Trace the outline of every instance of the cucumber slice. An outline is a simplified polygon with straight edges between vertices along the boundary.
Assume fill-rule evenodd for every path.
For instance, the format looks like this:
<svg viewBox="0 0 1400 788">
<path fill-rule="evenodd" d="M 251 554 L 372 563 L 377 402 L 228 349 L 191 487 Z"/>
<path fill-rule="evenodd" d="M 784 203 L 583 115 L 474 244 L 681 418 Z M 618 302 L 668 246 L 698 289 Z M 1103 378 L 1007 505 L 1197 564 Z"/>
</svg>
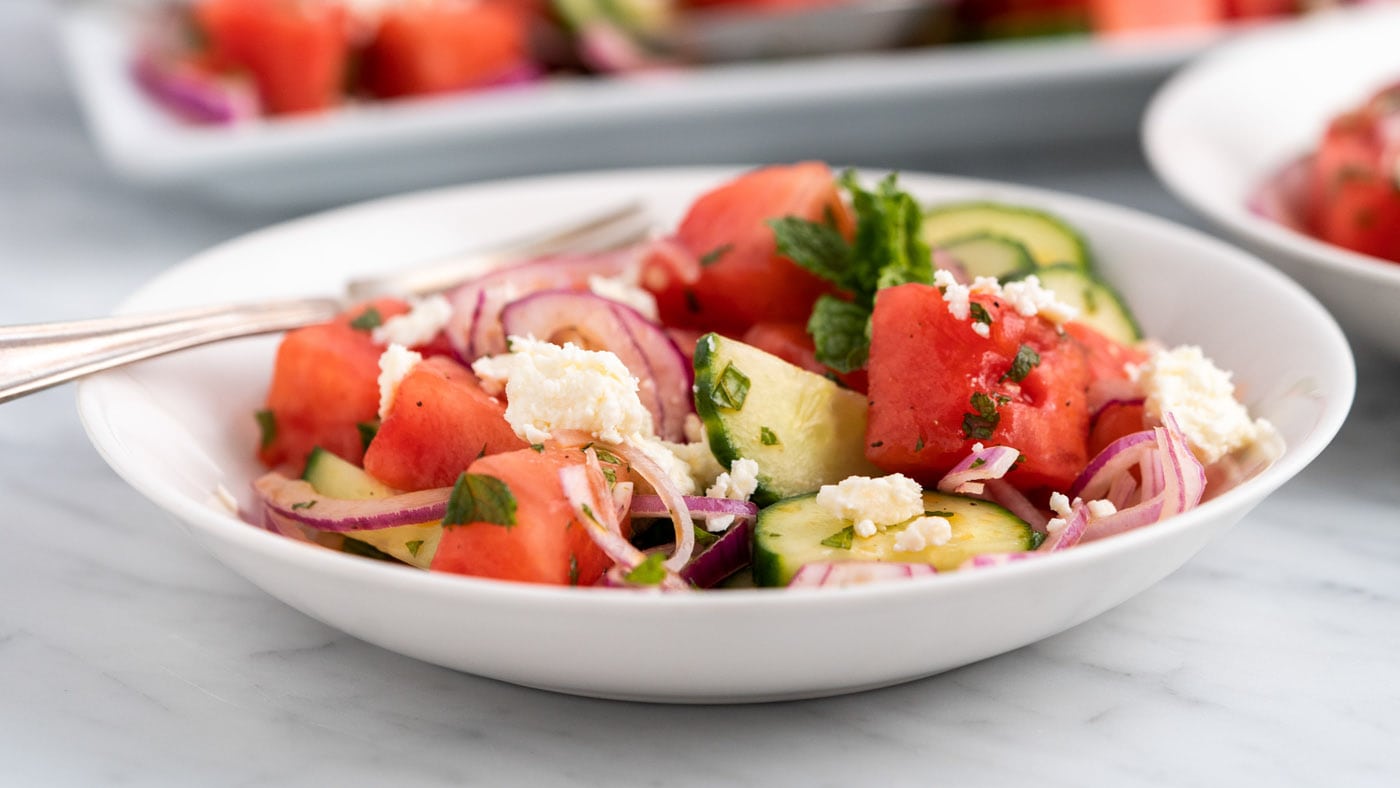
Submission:
<svg viewBox="0 0 1400 788">
<path fill-rule="evenodd" d="M 1001 280 L 1022 276 L 1035 270 L 1035 262 L 1024 245 L 1010 237 L 987 232 L 982 232 L 948 241 L 941 247 L 958 260 L 969 277 L 994 277 Z"/>
<path fill-rule="evenodd" d="M 318 447 L 309 454 L 303 477 L 319 494 L 341 499 L 358 500 L 389 497 L 399 492 L 375 479 L 357 466 L 330 452 Z M 352 540 L 363 543 L 402 562 L 424 569 L 428 569 L 440 541 L 443 530 L 440 522 L 436 522 L 346 533 L 347 546 Z M 356 552 L 353 548 L 343 550 L 347 552 Z"/>
<path fill-rule="evenodd" d="M 939 206 L 928 211 L 923 218 L 923 235 L 930 246 L 941 247 L 954 240 L 983 233 L 1005 236 L 1026 247 L 1037 267 L 1066 263 L 1088 270 L 1092 267 L 1087 245 L 1080 234 L 1060 219 L 1039 210 L 990 202 L 972 202 Z"/>
<path fill-rule="evenodd" d="M 864 443 L 868 405 L 864 396 L 749 345 L 712 333 L 700 338 L 694 359 L 696 410 L 705 425 L 711 450 L 722 465 L 729 468 L 736 459 L 747 458 L 759 463 L 758 487 L 753 499 L 761 504 L 817 490 L 823 484 L 834 483 L 853 475 L 877 475 L 881 473 L 864 458 Z"/>
<path fill-rule="evenodd" d="M 1094 274 L 1071 265 L 1056 265 L 1038 269 L 1034 272 L 1044 287 L 1053 291 L 1059 300 L 1080 310 L 1078 320 L 1098 330 L 1105 335 L 1123 344 L 1134 344 L 1142 339 L 1141 329 L 1125 302 L 1112 287 Z"/>
<path fill-rule="evenodd" d="M 931 546 L 919 552 L 903 552 L 894 550 L 895 537 L 904 526 L 893 526 L 868 538 L 851 537 L 849 548 L 840 547 L 842 532 L 850 523 L 839 519 L 817 503 L 815 494 L 780 501 L 762 510 L 755 524 L 753 565 L 755 582 L 761 586 L 786 586 L 801 567 L 812 562 L 854 561 L 875 561 L 930 564 L 940 571 L 955 570 L 964 560 L 975 555 L 1033 550 L 1041 538 L 1028 524 L 999 505 L 962 496 L 924 492 L 924 510 L 946 517 L 952 527 L 952 540 L 941 546 Z"/>
</svg>

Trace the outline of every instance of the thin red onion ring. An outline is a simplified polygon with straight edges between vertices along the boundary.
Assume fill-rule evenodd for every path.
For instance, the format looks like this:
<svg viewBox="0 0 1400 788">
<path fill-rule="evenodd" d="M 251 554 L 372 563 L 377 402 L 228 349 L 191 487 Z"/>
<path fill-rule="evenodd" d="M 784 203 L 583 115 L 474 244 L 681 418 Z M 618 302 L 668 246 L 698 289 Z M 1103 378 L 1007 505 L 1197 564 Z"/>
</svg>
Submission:
<svg viewBox="0 0 1400 788">
<path fill-rule="evenodd" d="M 947 473 L 937 484 L 937 490 L 947 493 L 961 493 L 982 494 L 982 486 L 978 483 L 983 481 L 1002 478 L 1015 464 L 1021 452 L 1013 447 L 993 446 L 972 453 Z"/>
<path fill-rule="evenodd" d="M 440 488 L 399 494 L 384 498 L 361 500 L 338 499 L 319 494 L 309 483 L 273 472 L 264 475 L 253 483 L 254 489 L 267 508 L 278 516 L 322 531 L 339 532 L 373 530 L 436 521 L 444 517 L 451 488 Z"/>
</svg>

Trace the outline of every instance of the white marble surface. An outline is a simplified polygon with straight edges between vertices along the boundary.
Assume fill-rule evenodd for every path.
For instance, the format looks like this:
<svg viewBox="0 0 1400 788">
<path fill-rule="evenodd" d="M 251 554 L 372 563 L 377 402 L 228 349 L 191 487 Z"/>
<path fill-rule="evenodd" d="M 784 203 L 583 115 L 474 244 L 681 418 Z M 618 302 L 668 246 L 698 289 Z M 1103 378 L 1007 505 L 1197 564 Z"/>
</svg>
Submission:
<svg viewBox="0 0 1400 788">
<path fill-rule="evenodd" d="M 1310 468 L 1177 574 L 1129 603 L 1074 630 L 1016 652 L 914 684 L 844 698 L 754 707 L 654 707 L 571 698 L 508 686 L 423 664 L 348 638 L 276 602 L 203 554 L 167 515 L 122 484 L 90 448 L 76 418 L 71 387 L 0 406 L 0 657 L 0 785 L 717 785 L 919 785 L 1162 786 L 1398 785 L 1400 772 L 1391 750 L 1400 733 L 1400 366 L 1361 348 L 1358 404 L 1337 442 Z M 44 7 L 38 0 L 4 0 L 0 16 L 0 323 L 98 315 L 156 272 L 204 246 L 281 217 L 240 213 L 129 188 L 104 172 L 83 132 L 56 58 Z M 1024 181 L 1112 199 L 1184 221 L 1194 221 L 1149 178 L 1130 140 L 978 160 L 892 163 Z"/>
</svg>

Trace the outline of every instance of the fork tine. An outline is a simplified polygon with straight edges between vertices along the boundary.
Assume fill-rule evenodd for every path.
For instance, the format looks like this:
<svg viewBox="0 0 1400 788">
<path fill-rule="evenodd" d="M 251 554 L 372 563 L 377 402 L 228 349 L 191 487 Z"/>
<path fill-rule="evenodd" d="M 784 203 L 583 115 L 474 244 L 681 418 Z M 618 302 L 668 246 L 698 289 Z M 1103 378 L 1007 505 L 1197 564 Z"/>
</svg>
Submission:
<svg viewBox="0 0 1400 788">
<path fill-rule="evenodd" d="M 420 297 L 444 291 L 462 282 L 511 262 L 562 253 L 590 253 L 619 248 L 640 241 L 648 235 L 652 227 L 652 219 L 641 201 L 633 201 L 568 225 L 481 249 L 434 259 L 390 274 L 353 279 L 346 285 L 346 292 L 353 301 L 381 295 L 413 296 Z"/>
</svg>

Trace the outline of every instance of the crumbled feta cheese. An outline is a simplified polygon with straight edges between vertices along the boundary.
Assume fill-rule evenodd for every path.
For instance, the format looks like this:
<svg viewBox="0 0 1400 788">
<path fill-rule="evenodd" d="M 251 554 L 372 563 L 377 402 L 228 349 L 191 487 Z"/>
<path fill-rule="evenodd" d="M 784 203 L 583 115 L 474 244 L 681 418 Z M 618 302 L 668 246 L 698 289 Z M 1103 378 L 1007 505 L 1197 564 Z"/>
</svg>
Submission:
<svg viewBox="0 0 1400 788">
<path fill-rule="evenodd" d="M 715 482 L 707 491 L 707 497 L 747 501 L 757 489 L 759 468 L 756 461 L 746 458 L 738 458 L 732 465 L 730 471 L 720 473 Z"/>
<path fill-rule="evenodd" d="M 379 362 L 380 373 L 378 380 L 380 397 L 378 415 L 381 420 L 386 418 L 393 404 L 399 385 L 407 374 L 423 359 L 422 355 L 399 344 L 392 344 L 380 355 Z"/>
<path fill-rule="evenodd" d="M 659 314 L 655 297 L 649 292 L 621 278 L 612 278 L 593 275 L 588 278 L 589 290 L 596 295 L 629 307 L 651 320 L 657 320 Z"/>
<path fill-rule="evenodd" d="M 952 539 L 951 523 L 945 518 L 937 516 L 925 516 L 913 521 L 895 536 L 894 550 L 904 552 L 919 552 L 930 546 L 942 546 Z"/>
<path fill-rule="evenodd" d="M 661 442 L 664 447 L 687 466 L 693 483 L 692 490 L 709 488 L 725 470 L 715 458 L 707 442 L 703 440 L 683 444 L 667 442 Z"/>
<path fill-rule="evenodd" d="M 450 302 L 440 294 L 413 303 L 410 312 L 390 318 L 382 325 L 374 329 L 372 335 L 373 341 L 382 344 L 397 344 L 410 348 L 427 344 L 438 334 L 451 318 L 452 310 Z"/>
<path fill-rule="evenodd" d="M 1009 282 L 1002 287 L 1001 295 L 1020 315 L 1027 317 L 1038 315 L 1057 325 L 1073 320 L 1079 314 L 1077 309 L 1058 300 L 1054 292 L 1042 286 L 1037 276 L 1029 275 L 1025 279 Z"/>
<path fill-rule="evenodd" d="M 1068 521 L 1064 518 L 1057 517 L 1049 520 L 1046 525 L 1047 533 L 1054 534 L 1059 532 L 1068 526 Z"/>
<path fill-rule="evenodd" d="M 631 436 L 629 440 L 634 443 L 665 472 L 682 495 L 693 495 L 698 489 L 689 463 L 671 448 L 676 444 L 670 444 L 648 437 Z"/>
<path fill-rule="evenodd" d="M 980 442 L 975 442 L 971 448 L 971 452 L 975 454 L 981 452 L 985 450 L 984 444 Z"/>
<path fill-rule="evenodd" d="M 990 327 L 988 324 L 981 322 L 976 322 L 971 325 L 973 332 L 984 338 L 990 338 Z"/>
<path fill-rule="evenodd" d="M 510 338 L 510 353 L 479 359 L 472 364 L 473 371 L 485 381 L 503 382 L 508 402 L 505 417 L 517 434 L 530 443 L 543 442 L 555 430 L 577 430 L 589 433 L 606 442 L 619 443 L 628 437 L 646 438 L 654 434 L 651 414 L 642 404 L 638 395 L 638 382 L 615 354 L 605 351 L 588 351 L 570 343 L 561 346 L 527 337 Z"/>
<path fill-rule="evenodd" d="M 687 413 L 683 423 L 683 430 L 687 442 L 692 444 L 697 443 L 707 442 L 707 436 L 703 422 L 697 414 L 693 413 Z"/>
<path fill-rule="evenodd" d="M 1112 515 L 1117 512 L 1117 508 L 1111 501 L 1100 499 L 1091 501 L 1087 504 L 1089 513 L 1092 518 L 1100 518 Z"/>
<path fill-rule="evenodd" d="M 1068 518 L 1071 516 L 1071 502 L 1067 496 L 1058 492 L 1053 492 L 1050 497 L 1049 504 L 1051 510 L 1061 517 Z"/>
<path fill-rule="evenodd" d="M 917 482 L 899 473 L 879 478 L 852 476 L 835 485 L 822 485 L 815 501 L 838 519 L 853 522 L 856 535 L 868 538 L 884 527 L 904 522 L 923 513 L 922 490 Z"/>
<path fill-rule="evenodd" d="M 1168 412 L 1173 415 L 1194 452 L 1203 463 L 1210 464 L 1230 453 L 1255 441 L 1271 427 L 1264 420 L 1252 421 L 1246 408 L 1235 399 L 1231 373 L 1221 370 L 1195 346 L 1181 346 L 1173 349 L 1159 351 L 1140 367 L 1140 380 L 1146 394 L 1145 406 L 1147 415 L 1160 423 Z"/>
<path fill-rule="evenodd" d="M 712 517 L 705 521 L 706 530 L 713 533 L 717 533 L 725 531 L 731 526 L 735 519 L 735 515 L 720 515 L 722 516 Z"/>
<path fill-rule="evenodd" d="M 1040 316 L 1057 325 L 1067 322 L 1078 315 L 1077 309 L 1060 301 L 1052 291 L 1043 287 L 1035 275 L 1001 285 L 994 277 L 976 277 L 970 285 L 959 284 L 950 272 L 940 269 L 934 273 L 934 284 L 941 289 L 950 314 L 959 320 L 968 320 L 971 314 L 971 295 L 985 295 L 1001 299 L 1023 316 L 1028 317 Z M 973 322 L 972 329 L 982 337 L 990 336 L 990 329 L 985 323 Z"/>
</svg>

